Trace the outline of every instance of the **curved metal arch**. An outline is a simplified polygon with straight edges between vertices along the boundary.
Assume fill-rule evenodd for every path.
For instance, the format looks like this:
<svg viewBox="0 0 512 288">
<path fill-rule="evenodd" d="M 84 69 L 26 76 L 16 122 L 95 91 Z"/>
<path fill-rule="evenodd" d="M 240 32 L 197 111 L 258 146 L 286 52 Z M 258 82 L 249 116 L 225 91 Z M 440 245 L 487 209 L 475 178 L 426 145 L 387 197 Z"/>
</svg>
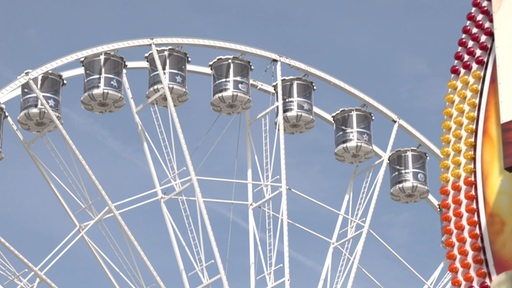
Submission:
<svg viewBox="0 0 512 288">
<path fill-rule="evenodd" d="M 434 156 L 439 160 L 442 158 L 438 148 L 425 137 L 409 124 L 384 106 L 367 95 L 344 82 L 330 75 L 303 63 L 281 55 L 260 49 L 228 42 L 204 39 L 190 38 L 145 38 L 112 43 L 99 46 L 84 50 L 65 56 L 24 74 L 0 90 L 0 103 L 4 103 L 17 95 L 12 91 L 29 80 L 45 72 L 92 54 L 133 47 L 149 46 L 154 45 L 182 45 L 226 49 L 253 55 L 266 59 L 278 61 L 300 71 L 323 81 L 341 90 L 364 103 L 381 114 L 390 121 L 396 122 L 401 128 L 412 136 Z"/>
</svg>

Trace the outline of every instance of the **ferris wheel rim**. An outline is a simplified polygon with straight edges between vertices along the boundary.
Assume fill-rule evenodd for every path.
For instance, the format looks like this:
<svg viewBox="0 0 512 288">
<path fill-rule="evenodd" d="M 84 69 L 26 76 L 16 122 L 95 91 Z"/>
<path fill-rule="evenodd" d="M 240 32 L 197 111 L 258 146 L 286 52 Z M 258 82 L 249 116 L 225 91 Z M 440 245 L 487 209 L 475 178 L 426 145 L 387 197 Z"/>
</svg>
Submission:
<svg viewBox="0 0 512 288">
<path fill-rule="evenodd" d="M 157 38 L 144 38 L 115 42 L 94 47 L 82 50 L 57 59 L 35 69 L 26 71 L 15 80 L 0 90 L 0 104 L 6 102 L 17 95 L 15 90 L 30 79 L 36 77 L 44 72 L 53 70 L 61 66 L 88 56 L 105 52 L 121 49 L 157 45 L 195 46 L 230 50 L 252 55 L 269 60 L 275 60 L 288 65 L 293 68 L 319 79 L 343 91 L 349 95 L 361 101 L 366 105 L 377 111 L 387 119 L 393 122 L 398 123 L 399 127 L 416 139 L 426 150 L 438 160 L 442 159 L 439 148 L 403 119 L 389 109 L 361 91 L 342 81 L 322 71 L 286 56 L 245 45 L 222 41 L 198 38 L 166 37 L 159 37 Z"/>
<path fill-rule="evenodd" d="M 310 75 L 343 91 L 352 97 L 356 98 L 382 115 L 387 119 L 397 124 L 400 129 L 402 129 L 418 141 L 419 145 L 423 147 L 434 157 L 439 161 L 443 157 L 440 152 L 439 148 L 407 122 L 389 109 L 364 93 L 337 78 L 315 68 L 288 57 L 261 49 L 230 42 L 198 38 L 166 37 L 160 37 L 158 38 L 143 38 L 109 43 L 78 51 L 50 62 L 36 69 L 27 71 L 12 82 L 0 90 L 0 104 L 4 103 L 18 95 L 17 88 L 30 79 L 43 73 L 91 55 L 122 49 L 155 45 L 195 46 L 199 47 L 214 48 L 230 50 L 252 55 L 269 60 L 279 61 L 307 74 Z M 438 200 L 430 194 L 426 200 L 434 210 L 439 214 L 438 204 Z M 330 120 L 327 113 L 316 109 L 316 114 L 325 120 Z M 201 68 L 197 66 L 199 73 L 206 73 L 208 68 Z M 140 68 L 144 63 L 140 62 L 136 62 L 134 66 Z"/>
</svg>

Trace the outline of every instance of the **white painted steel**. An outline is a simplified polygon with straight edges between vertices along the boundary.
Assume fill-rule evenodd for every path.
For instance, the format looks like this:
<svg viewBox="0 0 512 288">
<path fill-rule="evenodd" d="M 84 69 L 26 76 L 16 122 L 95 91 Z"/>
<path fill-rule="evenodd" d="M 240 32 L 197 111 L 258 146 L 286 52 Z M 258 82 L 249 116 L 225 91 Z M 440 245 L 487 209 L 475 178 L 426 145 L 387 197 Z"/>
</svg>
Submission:
<svg viewBox="0 0 512 288">
<path fill-rule="evenodd" d="M 123 232 L 137 251 L 138 253 L 160 287 L 165 287 L 158 274 L 132 234 L 107 194 L 79 151 L 58 119 L 56 115 L 52 110 L 37 87 L 31 79 L 27 80 L 33 91 L 35 91 L 39 100 L 50 115 L 57 128 L 64 138 L 66 143 L 75 155 L 83 168 L 94 184 L 99 193 L 103 198 L 109 209 L 110 209 Z"/>
<path fill-rule="evenodd" d="M 283 108 L 284 102 L 282 96 L 282 72 L 281 67 L 282 63 L 278 60 L 277 65 L 277 80 L 278 123 L 277 128 L 279 135 L 280 162 L 281 172 L 281 196 L 283 233 L 284 257 L 284 282 L 286 288 L 290 288 L 291 283 L 290 274 L 290 257 L 289 253 L 288 214 L 288 206 L 287 202 L 288 188 L 286 174 L 286 165 L 285 148 Z"/>
<path fill-rule="evenodd" d="M 181 188 L 193 187 L 195 197 L 182 199 L 196 201 L 198 209 L 198 225 L 204 226 L 210 247 L 206 248 L 201 244 L 202 253 L 208 252 L 215 259 L 207 263 L 204 258 L 196 256 L 195 273 L 203 269 L 200 287 L 222 283 L 222 287 L 230 287 L 230 283 L 218 246 L 215 233 L 216 228 L 211 222 L 205 202 L 230 202 L 220 199 L 203 199 L 200 181 L 234 182 L 247 185 L 247 201 L 231 201 L 247 208 L 249 253 L 238 257 L 249 257 L 249 287 L 255 288 L 259 282 L 257 267 L 259 262 L 275 264 L 278 256 L 284 262 L 279 265 L 270 265 L 264 269 L 264 275 L 273 274 L 276 269 L 283 269 L 282 277 L 268 277 L 266 285 L 271 288 L 281 285 L 287 288 L 301 285 L 292 282 L 289 226 L 297 227 L 327 243 L 329 247 L 317 288 L 328 287 L 334 278 L 332 258 L 334 251 L 355 237 L 360 237 L 359 242 L 350 260 L 350 270 L 346 270 L 340 279 L 348 278 L 348 287 L 357 287 L 355 280 L 357 271 L 361 271 L 380 286 L 379 282 L 358 264 L 368 235 L 375 235 L 370 226 L 377 199 L 394 138 L 399 129 L 407 133 L 437 159 L 441 158 L 438 148 L 401 118 L 379 103 L 353 87 L 323 72 L 281 55 L 250 47 L 226 42 L 188 38 L 149 38 L 120 42 L 99 46 L 68 55 L 25 74 L 0 90 L 0 104 L 8 102 L 19 95 L 18 88 L 27 81 L 37 90 L 31 79 L 47 71 L 55 69 L 87 56 L 103 52 L 139 47 L 149 47 L 156 54 L 156 45 L 193 46 L 224 49 L 251 55 L 274 62 L 277 70 L 277 105 L 271 106 L 252 120 L 249 111 L 245 112 L 246 134 L 247 180 L 212 178 L 196 174 L 196 168 L 191 159 L 187 141 L 174 105 L 169 105 L 170 122 L 176 132 L 186 165 L 185 169 L 188 176 L 177 180 Z M 348 189 L 340 211 L 290 188 L 287 182 L 286 148 L 283 124 L 283 110 L 281 98 L 282 64 L 335 87 L 361 102 L 393 123 L 393 132 L 385 152 L 375 145 L 374 150 L 379 159 L 369 170 L 380 164 L 380 170 L 373 184 L 369 198 L 363 200 L 367 211 L 364 217 L 344 214 L 353 193 Z M 56 257 L 56 262 L 76 240 L 83 238 L 114 287 L 124 287 L 112 275 L 111 268 L 128 282 L 127 278 L 87 235 L 88 229 L 105 219 L 113 217 L 137 253 L 159 287 L 172 286 L 176 283 L 165 283 L 145 254 L 123 219 L 122 213 L 158 200 L 176 259 L 182 286 L 191 287 L 184 262 L 187 257 L 194 258 L 188 248 L 183 256 L 179 246 L 185 242 L 166 204 L 169 199 L 176 198 L 183 191 L 178 189 L 170 195 L 164 195 L 162 190 L 170 186 L 159 181 L 151 152 L 151 146 L 138 113 L 148 105 L 148 100 L 137 107 L 130 89 L 128 78 L 125 70 L 124 86 L 141 141 L 154 186 L 152 190 L 115 203 L 111 200 L 62 125 L 54 119 L 58 129 L 104 200 L 107 207 L 91 221 L 81 223 L 62 198 L 44 165 L 31 150 L 30 145 L 44 136 L 35 136 L 32 142 L 27 141 L 9 117 L 6 122 L 11 126 L 72 221 L 77 228 L 70 236 L 78 233 L 73 242 Z M 279 154 L 279 178 L 257 180 L 252 178 L 254 165 L 259 168 L 258 158 L 254 158 L 254 141 L 250 128 L 253 123 L 278 108 L 276 146 Z M 288 214 L 288 197 L 295 193 L 313 203 L 337 214 L 337 221 L 331 236 L 324 236 L 316 231 L 291 220 Z M 281 252 L 280 256 L 271 255 L 272 261 L 263 256 L 265 244 L 259 237 L 255 212 L 267 202 L 277 200 L 280 204 L 279 212 L 267 211 L 268 215 L 276 217 L 279 221 L 273 241 L 275 249 L 266 249 Z M 347 238 L 340 239 L 341 227 L 346 220 L 363 227 Z M 273 87 L 257 80 L 251 80 L 252 87 L 267 94 L 274 95 Z M 262 198 L 254 198 L 257 186 L 268 185 L 278 189 Z M 166 77 L 164 77 L 161 64 L 157 56 L 156 60 L 168 103 L 172 103 Z M 331 115 L 317 107 L 313 107 L 315 116 L 333 126 Z M 386 247 L 428 287 L 433 286 L 434 279 L 428 283 L 390 248 L 384 243 Z M 210 75 L 211 71 L 207 67 L 188 65 L 188 71 L 200 75 Z M 52 287 L 52 282 L 44 277 L 44 270 L 34 265 L 26 264 L 38 277 Z M 146 61 L 127 61 L 127 70 L 148 68 Z M 83 74 L 83 68 L 74 68 L 61 73 L 65 79 Z M 209 263 L 214 263 L 219 274 L 209 277 L 206 268 Z M 438 213 L 437 199 L 430 195 L 426 202 Z M 47 110 L 51 111 L 39 92 L 38 95 Z M 148 199 L 144 197 L 155 193 L 156 197 Z M 201 243 L 203 235 L 200 230 L 198 238 Z M 354 171 L 352 178 L 360 176 Z M 118 208 L 128 203 L 128 208 Z"/>
<path fill-rule="evenodd" d="M 142 143 L 145 156 L 147 160 L 155 190 L 157 193 L 165 222 L 173 249 L 175 253 L 176 259 L 184 288 L 188 288 L 190 287 L 178 245 L 174 231 L 171 222 L 171 217 L 166 208 L 161 186 L 156 175 L 156 171 L 145 136 L 142 122 L 138 116 L 134 99 L 127 78 L 126 72 L 124 72 L 123 85 L 125 89 L 132 112 L 133 116 L 138 128 L 138 132 Z"/>
</svg>

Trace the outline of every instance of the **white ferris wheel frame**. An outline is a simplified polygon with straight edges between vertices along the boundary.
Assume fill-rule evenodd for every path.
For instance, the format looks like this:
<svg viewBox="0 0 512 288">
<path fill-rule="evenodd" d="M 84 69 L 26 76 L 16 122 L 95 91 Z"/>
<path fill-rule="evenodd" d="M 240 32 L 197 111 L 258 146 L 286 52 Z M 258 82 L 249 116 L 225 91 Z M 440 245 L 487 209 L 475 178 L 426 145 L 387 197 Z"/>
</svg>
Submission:
<svg viewBox="0 0 512 288">
<path fill-rule="evenodd" d="M 45 72 L 54 70 L 59 67 L 90 55 L 134 47 L 149 46 L 156 55 L 156 46 L 162 45 L 181 46 L 196 46 L 229 50 L 276 62 L 277 79 L 281 79 L 281 65 L 284 64 L 313 77 L 347 93 L 394 123 L 393 136 L 400 129 L 406 132 L 438 160 L 442 158 L 437 147 L 410 125 L 391 111 L 370 97 L 340 80 L 321 71 L 297 61 L 281 55 L 247 46 L 212 40 L 189 38 L 147 38 L 108 44 L 77 52 L 61 58 L 22 75 L 0 91 L 0 103 L 5 103 L 19 95 L 18 88 L 25 83 L 29 83 L 43 104 L 47 111 L 52 111 L 33 82 L 32 79 Z M 84 238 L 102 266 L 107 264 L 103 263 L 103 257 L 93 243 L 88 243 L 86 230 L 104 217 L 114 217 L 135 248 L 160 287 L 166 287 L 163 283 L 121 217 L 120 212 L 103 189 L 79 152 L 54 114 L 50 112 L 53 121 L 98 189 L 107 204 L 108 208 L 100 213 L 97 218 L 82 230 L 76 238 Z M 207 232 L 219 274 L 211 278 L 206 277 L 200 287 L 207 287 L 216 281 L 221 281 L 224 288 L 229 286 L 209 220 L 194 169 L 174 106 L 169 104 L 170 115 L 173 120 L 184 155 L 191 181 Z M 282 214 L 280 215 L 282 223 L 283 259 L 284 278 L 280 279 L 272 279 L 272 287 L 280 285 L 290 288 L 288 240 L 287 192 L 285 150 L 283 129 L 278 129 L 281 170 L 281 188 Z M 38 279 L 36 282 L 43 282 L 50 287 L 57 287 L 45 274 L 26 259 L 4 239 L 0 237 L 0 244 L 27 266 Z M 162 197 L 160 184 L 156 177 L 148 146 L 144 139 L 142 128 L 138 127 L 157 193 Z M 170 232 L 170 237 L 174 248 L 184 287 L 189 287 L 187 277 L 177 247 L 179 239 Z M 375 204 L 376 197 L 373 196 L 359 245 L 364 245 L 364 239 L 370 231 L 369 226 Z M 136 107 L 131 95 L 129 84 L 125 76 L 124 85 L 129 104 L 137 123 L 141 125 L 136 111 L 142 107 Z M 251 79 L 251 86 L 269 94 L 275 93 L 272 86 Z M 333 126 L 332 116 L 315 106 L 314 115 Z M 210 76 L 211 72 L 207 67 L 188 65 L 187 71 Z M 147 69 L 147 63 L 143 61 L 128 61 L 125 70 L 134 69 Z M 166 78 L 163 74 L 162 66 L 157 59 L 157 64 L 168 101 L 172 103 Z M 81 67 L 61 72 L 64 79 L 83 74 Z M 348 281 L 348 287 L 352 287 L 354 275 L 361 252 L 355 254 L 352 272 Z M 386 158 L 391 152 L 392 142 L 391 140 L 385 152 L 375 146 L 374 150 L 379 157 Z M 250 288 L 256 287 L 256 277 L 253 264 L 257 259 L 250 259 L 251 267 Z M 318 287 L 324 287 L 328 267 L 330 263 L 326 260 Z M 439 213 L 438 201 L 430 194 L 426 201 L 434 210 Z M 382 161 L 376 186 L 380 186 L 386 166 L 386 161 Z M 441 272 L 442 263 L 430 280 L 425 281 L 425 287 L 429 287 Z M 283 106 L 278 104 L 278 126 L 283 126 Z M 24 144 L 24 138 L 12 120 L 8 117 L 8 121 L 20 139 Z M 77 228 L 84 225 L 73 217 L 73 212 L 67 211 Z M 249 236 L 251 250 L 256 249 L 255 236 Z M 249 219 L 249 233 L 254 233 L 255 223 Z M 249 170 L 247 176 L 247 184 L 251 186 L 252 174 Z M 171 222 L 165 217 L 169 231 L 173 230 Z M 341 216 L 336 226 L 335 234 L 340 230 Z M 252 206 L 258 206 L 269 199 L 262 199 Z M 114 278 L 110 277 L 114 287 L 119 287 Z M 281 82 L 277 81 L 277 91 L 281 91 Z M 44 167 L 38 167 L 44 176 Z M 250 195 L 247 202 L 254 203 Z M 31 156 L 30 147 L 25 147 Z M 332 244 L 329 253 L 335 248 Z M 52 187 L 51 180 L 46 182 Z M 66 204 L 61 201 L 66 210 Z M 162 207 L 164 214 L 166 209 Z M 256 254 L 252 252 L 251 257 Z"/>
</svg>

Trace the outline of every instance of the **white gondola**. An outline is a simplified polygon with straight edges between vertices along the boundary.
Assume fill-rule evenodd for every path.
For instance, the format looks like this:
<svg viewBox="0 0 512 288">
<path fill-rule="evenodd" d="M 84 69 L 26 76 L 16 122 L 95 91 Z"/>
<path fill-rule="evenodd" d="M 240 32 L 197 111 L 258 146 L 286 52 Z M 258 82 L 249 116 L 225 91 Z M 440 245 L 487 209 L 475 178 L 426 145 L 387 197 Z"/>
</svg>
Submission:
<svg viewBox="0 0 512 288">
<path fill-rule="evenodd" d="M 216 112 L 223 114 L 239 114 L 251 108 L 252 102 L 250 94 L 250 72 L 252 68 L 250 61 L 236 56 L 228 56 L 226 57 L 218 57 L 209 64 L 212 73 L 213 85 L 212 83 L 213 97 L 210 103 L 213 110 Z"/>
<path fill-rule="evenodd" d="M 100 54 L 89 56 L 81 60 L 84 71 L 84 93 L 81 99 L 81 103 L 83 108 L 89 111 L 99 113 L 115 112 L 122 108 L 125 104 L 123 94 L 123 71 L 126 66 L 124 58 L 113 53 L 107 52 Z"/>
<path fill-rule="evenodd" d="M 411 148 L 407 149 L 400 149 L 395 151 L 390 155 L 388 160 L 389 162 L 390 176 L 391 198 L 396 201 L 403 203 L 410 203 L 417 202 L 428 197 L 429 193 L 429 190 L 427 182 L 427 162 L 428 156 L 426 153 L 415 148 Z"/>
<path fill-rule="evenodd" d="M 294 134 L 306 132 L 314 127 L 315 121 L 313 111 L 313 93 L 315 87 L 313 82 L 303 77 L 287 77 L 281 79 L 283 110 L 283 118 L 284 132 L 288 134 Z M 278 90 L 278 86 L 275 82 L 273 86 L 277 96 Z"/>
<path fill-rule="evenodd" d="M 187 87 L 187 65 L 190 61 L 187 53 L 172 47 L 156 49 L 162 68 L 164 76 L 167 78 L 168 85 L 168 89 L 170 93 L 171 99 L 175 107 L 181 105 L 189 99 Z M 151 50 L 145 57 L 149 65 L 148 70 L 149 73 L 148 88 L 146 95 L 148 99 L 157 105 L 164 108 L 168 107 L 167 98 L 161 77 L 160 76 L 155 56 Z"/>
<path fill-rule="evenodd" d="M 4 105 L 0 104 L 0 159 L 1 161 L 4 157 L 2 148 L 3 138 L 3 124 L 4 120 L 7 116 Z"/>
<path fill-rule="evenodd" d="M 335 127 L 335 156 L 337 160 L 347 163 L 358 164 L 363 162 L 373 157 L 374 153 L 372 141 L 372 133 L 371 126 L 373 119 L 373 114 L 365 109 L 357 107 L 358 108 L 344 108 L 333 114 L 333 119 Z"/>
<path fill-rule="evenodd" d="M 37 92 L 33 90 L 28 82 L 21 85 L 21 103 L 20 114 L 17 120 L 21 127 L 25 130 L 38 133 L 46 130 L 49 131 L 54 130 L 56 126 L 49 112 L 39 100 Z M 62 122 L 61 111 L 61 87 L 66 84 L 61 74 L 55 73 L 50 71 L 42 74 L 33 79 L 32 80 L 48 105 L 55 115 L 59 122 Z"/>
</svg>

